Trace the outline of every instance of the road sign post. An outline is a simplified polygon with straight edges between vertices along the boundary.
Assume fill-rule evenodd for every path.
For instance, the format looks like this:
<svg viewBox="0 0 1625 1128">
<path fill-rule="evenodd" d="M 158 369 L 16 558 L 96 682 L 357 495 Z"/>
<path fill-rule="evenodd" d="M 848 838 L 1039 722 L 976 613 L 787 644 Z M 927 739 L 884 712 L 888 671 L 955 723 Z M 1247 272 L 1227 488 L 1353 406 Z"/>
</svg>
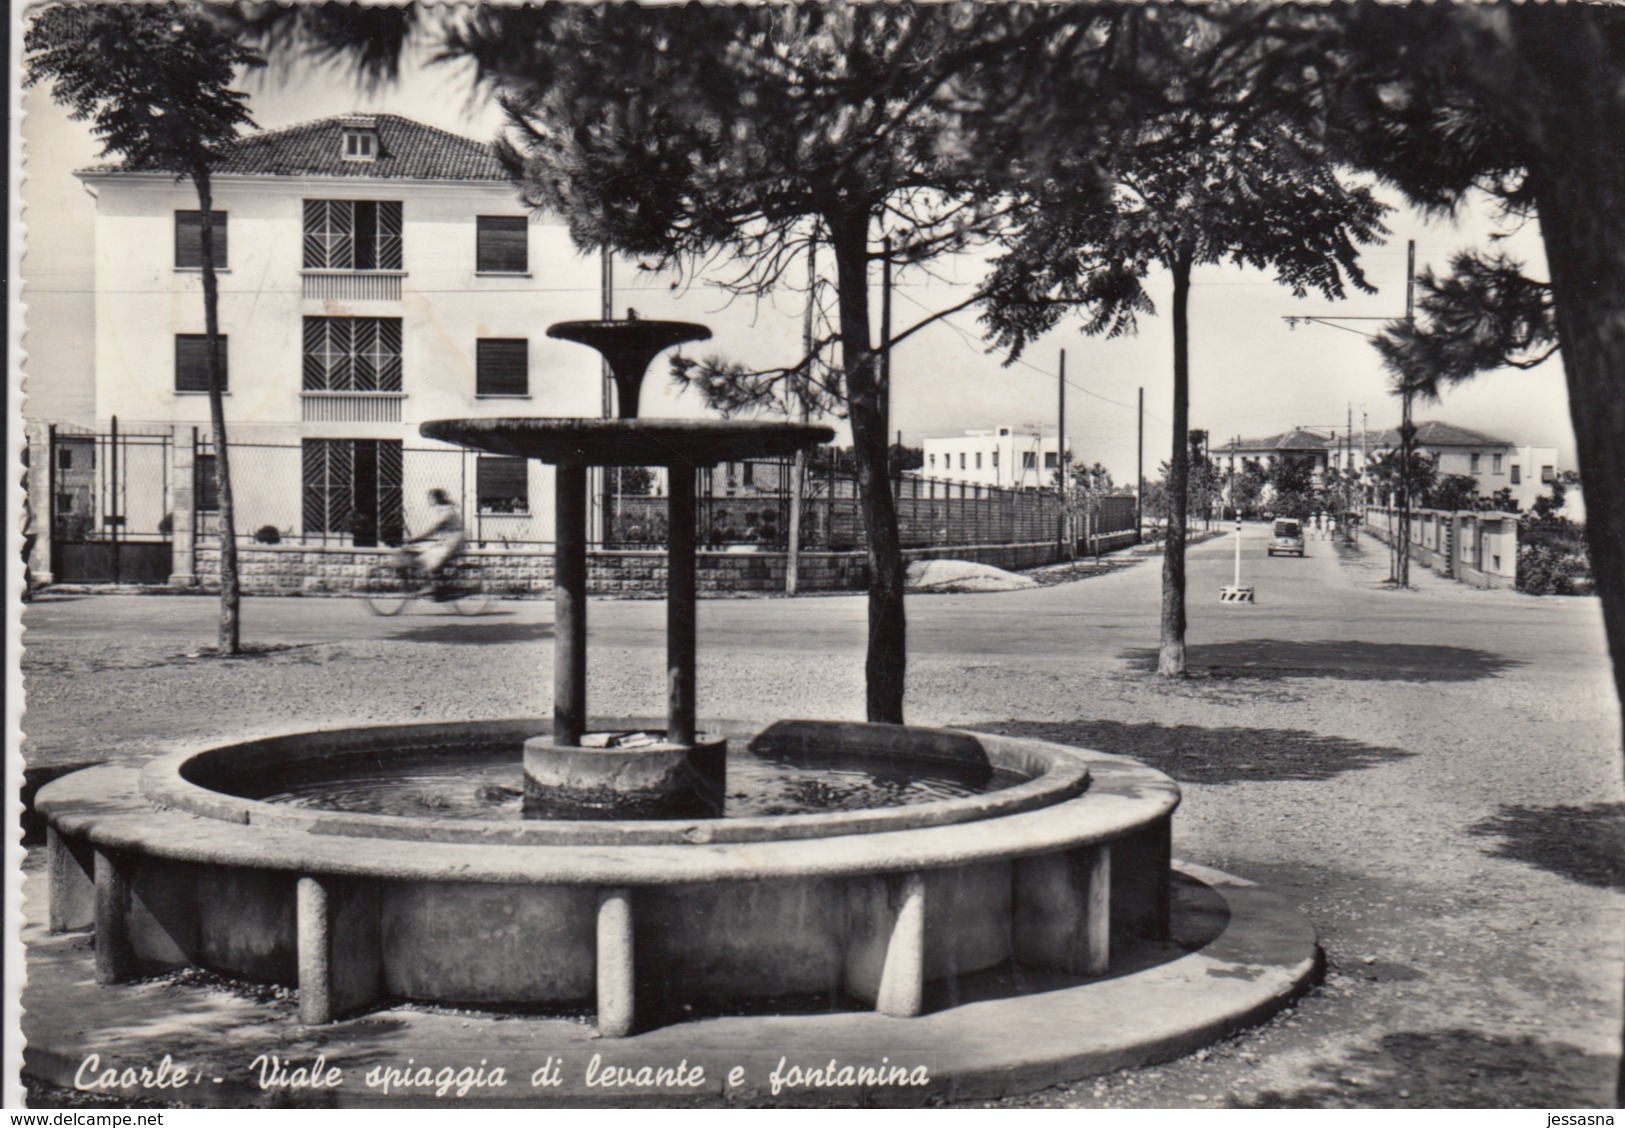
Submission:
<svg viewBox="0 0 1625 1128">
<path fill-rule="evenodd" d="M 1241 562 L 1242 518 L 1238 508 L 1236 517 L 1234 547 L 1234 573 L 1232 586 L 1221 588 L 1221 603 L 1254 603 L 1254 592 L 1252 587 L 1241 587 Z"/>
</svg>

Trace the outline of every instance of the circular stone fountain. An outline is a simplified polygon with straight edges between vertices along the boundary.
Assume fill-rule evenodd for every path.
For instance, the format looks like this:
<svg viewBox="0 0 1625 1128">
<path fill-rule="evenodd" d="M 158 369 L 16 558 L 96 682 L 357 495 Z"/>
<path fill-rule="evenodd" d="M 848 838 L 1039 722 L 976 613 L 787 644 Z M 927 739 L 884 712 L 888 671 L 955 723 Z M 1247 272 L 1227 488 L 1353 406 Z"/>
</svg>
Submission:
<svg viewBox="0 0 1625 1128">
<path fill-rule="evenodd" d="M 1045 742 L 946 729 L 808 721 L 695 723 L 695 469 L 721 460 L 787 453 L 833 436 L 828 428 L 748 422 L 637 421 L 638 377 L 661 348 L 708 335 L 702 326 L 629 320 L 559 324 L 551 334 L 596 345 L 613 365 L 623 417 L 614 420 L 480 419 L 424 423 L 424 435 L 557 467 L 553 717 L 302 732 L 174 752 L 137 769 L 107 766 L 72 774 L 41 789 L 36 804 L 49 820 L 49 928 L 60 933 L 94 925 L 96 981 L 105 985 L 186 966 L 297 987 L 299 1020 L 317 1026 L 401 1002 L 594 1014 L 596 1060 L 637 1062 L 658 1051 L 722 1064 L 769 1060 L 780 1046 L 906 1048 L 935 1062 L 939 1093 L 1003 1092 L 1180 1053 L 1283 1006 L 1314 972 L 1314 933 L 1290 909 L 1222 874 L 1175 877 L 1169 830 L 1180 792 L 1166 776 L 1131 760 Z M 591 466 L 662 464 L 669 479 L 668 688 L 666 717 L 590 723 L 586 697 L 586 470 Z M 469 762 L 474 749 L 506 748 L 523 770 L 523 816 L 492 821 L 351 809 L 324 802 L 268 801 L 289 779 L 343 780 Z M 731 754 L 805 766 L 833 753 L 882 777 L 956 775 L 974 787 L 901 805 L 721 817 Z M 809 997 L 847 1013 L 911 1018 L 907 1030 L 831 1018 L 691 1019 L 692 1014 L 770 1013 Z"/>
</svg>

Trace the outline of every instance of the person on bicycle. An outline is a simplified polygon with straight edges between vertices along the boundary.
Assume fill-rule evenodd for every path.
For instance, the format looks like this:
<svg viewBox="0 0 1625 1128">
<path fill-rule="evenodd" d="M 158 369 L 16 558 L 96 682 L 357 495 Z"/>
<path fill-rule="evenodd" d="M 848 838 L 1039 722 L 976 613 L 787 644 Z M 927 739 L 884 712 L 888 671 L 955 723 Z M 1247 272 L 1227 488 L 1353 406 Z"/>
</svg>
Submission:
<svg viewBox="0 0 1625 1128">
<path fill-rule="evenodd" d="M 427 583 L 424 594 L 434 593 L 440 585 L 443 570 L 461 551 L 465 541 L 463 524 L 458 510 L 443 489 L 433 488 L 429 492 L 431 522 L 425 530 L 401 546 L 402 563 L 415 567 Z"/>
</svg>

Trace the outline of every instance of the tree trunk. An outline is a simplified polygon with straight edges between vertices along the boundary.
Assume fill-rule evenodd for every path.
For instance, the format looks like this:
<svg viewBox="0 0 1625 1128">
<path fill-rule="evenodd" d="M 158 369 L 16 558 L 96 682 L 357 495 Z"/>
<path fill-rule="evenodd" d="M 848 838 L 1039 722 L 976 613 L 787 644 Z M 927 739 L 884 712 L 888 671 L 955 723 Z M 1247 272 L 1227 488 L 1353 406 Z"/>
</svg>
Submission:
<svg viewBox="0 0 1625 1128">
<path fill-rule="evenodd" d="M 1625 440 L 1625 240 L 1617 221 L 1625 211 L 1625 159 L 1617 146 L 1625 131 L 1625 97 L 1620 92 L 1617 56 L 1599 24 L 1602 15 L 1584 10 L 1526 12 L 1511 12 L 1514 50 L 1541 80 L 1529 175 L 1540 219 L 1586 505 L 1586 531 L 1592 575 L 1601 602 L 1617 697 L 1625 705 Z M 1625 1105 L 1625 1063 L 1623 1059 L 1616 1080 L 1616 1105 Z"/>
<path fill-rule="evenodd" d="M 1173 291 L 1171 314 L 1174 350 L 1173 413 L 1173 438 L 1168 487 L 1169 524 L 1164 560 L 1159 658 L 1157 672 L 1161 676 L 1181 677 L 1186 674 L 1185 548 L 1189 473 L 1189 387 L 1188 304 L 1193 258 L 1188 248 L 1180 248 L 1172 261 Z"/>
<path fill-rule="evenodd" d="M 212 189 L 208 167 L 200 162 L 194 168 L 192 174 L 200 205 L 200 234 L 204 298 L 209 402 L 216 471 L 219 523 L 221 599 L 217 641 L 218 654 L 224 655 L 240 653 L 240 592 L 235 522 L 223 397 L 225 392 L 219 353 L 218 284 L 213 254 Z"/>
<path fill-rule="evenodd" d="M 866 534 L 869 575 L 868 602 L 869 638 L 866 659 L 866 717 L 871 722 L 902 724 L 906 666 L 904 591 L 906 575 L 890 478 L 887 408 L 888 390 L 877 372 L 877 358 L 870 340 L 868 280 L 868 210 L 853 208 L 825 218 L 836 263 L 841 344 L 849 413 L 859 485 L 860 506 Z"/>
</svg>

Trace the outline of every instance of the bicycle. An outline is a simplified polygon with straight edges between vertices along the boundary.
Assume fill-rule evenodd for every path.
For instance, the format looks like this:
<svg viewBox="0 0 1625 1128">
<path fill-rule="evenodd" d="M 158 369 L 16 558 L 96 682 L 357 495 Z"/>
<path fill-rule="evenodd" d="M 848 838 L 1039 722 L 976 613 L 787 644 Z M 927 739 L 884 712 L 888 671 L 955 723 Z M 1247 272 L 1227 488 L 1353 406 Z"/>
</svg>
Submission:
<svg viewBox="0 0 1625 1128">
<path fill-rule="evenodd" d="M 475 560 L 460 557 L 444 566 L 433 584 L 424 573 L 409 564 L 395 563 L 377 563 L 370 568 L 358 591 L 374 615 L 391 616 L 399 614 L 410 601 L 419 598 L 432 598 L 435 602 L 450 603 L 458 614 L 472 616 L 484 613 L 492 599 L 481 565 Z"/>
</svg>

